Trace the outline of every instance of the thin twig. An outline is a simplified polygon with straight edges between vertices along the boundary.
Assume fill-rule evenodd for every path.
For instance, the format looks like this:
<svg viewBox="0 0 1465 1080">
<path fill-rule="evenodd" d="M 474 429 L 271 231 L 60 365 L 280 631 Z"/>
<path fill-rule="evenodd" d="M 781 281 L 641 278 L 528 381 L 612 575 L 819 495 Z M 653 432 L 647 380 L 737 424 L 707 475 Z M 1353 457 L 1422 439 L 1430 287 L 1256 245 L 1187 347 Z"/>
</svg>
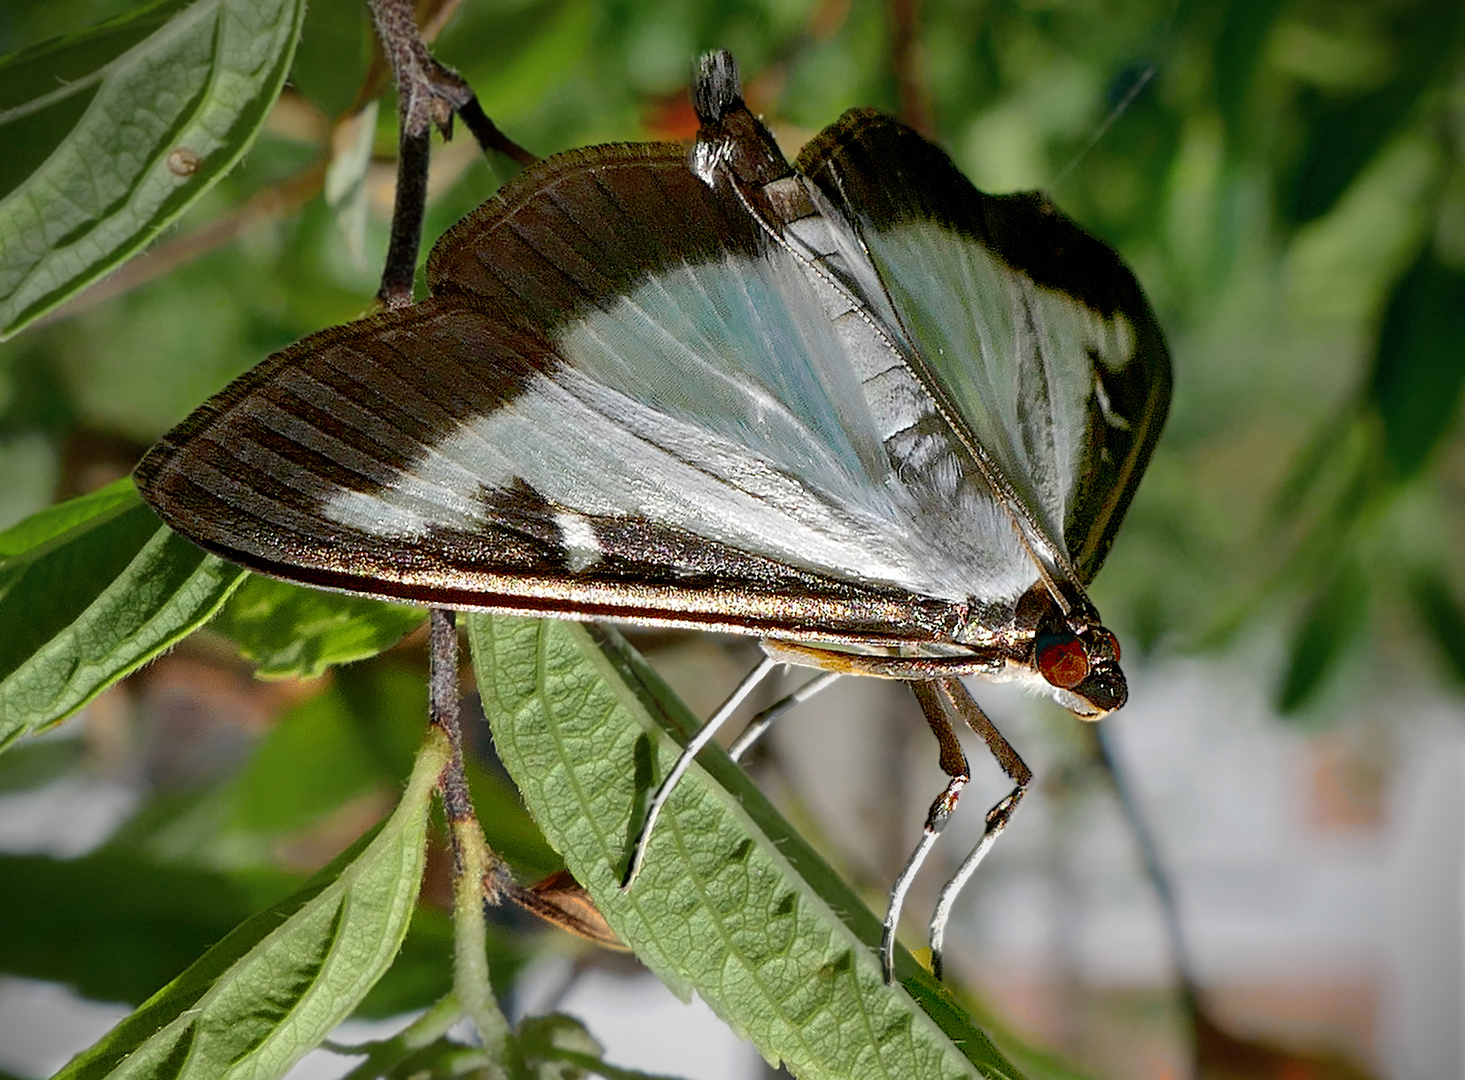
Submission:
<svg viewBox="0 0 1465 1080">
<path fill-rule="evenodd" d="M 432 57 L 418 30 L 411 0 L 371 0 L 371 9 L 381 45 L 394 73 L 399 96 L 399 152 L 398 179 L 391 233 L 378 299 L 389 309 L 405 307 L 412 302 L 412 287 L 425 213 L 431 130 L 435 127 L 450 139 L 454 113 L 460 115 L 485 152 L 499 151 L 526 165 L 536 157 L 504 136 L 481 109 L 470 87 L 461 77 Z"/>
<path fill-rule="evenodd" d="M 1159 901 L 1181 996 L 1181 1004 L 1193 1028 L 1198 1028 L 1204 1015 L 1193 962 L 1180 917 L 1178 901 L 1155 839 L 1119 760 L 1110 726 L 1098 724 L 1089 729 L 1093 734 L 1099 762 L 1119 801 L 1122 812 L 1139 849 L 1146 873 Z"/>
<path fill-rule="evenodd" d="M 500 859 L 488 848 L 472 807 L 464 770 L 458 687 L 458 641 L 454 611 L 433 607 L 429 611 L 429 722 L 447 735 L 452 752 L 439 777 L 438 789 L 442 799 L 454 860 L 454 992 L 463 1011 L 476 1025 L 484 1046 L 494 1060 L 505 1060 L 512 1029 L 492 995 L 486 953 L 485 900 L 497 900 L 496 880 L 505 873 Z"/>
</svg>

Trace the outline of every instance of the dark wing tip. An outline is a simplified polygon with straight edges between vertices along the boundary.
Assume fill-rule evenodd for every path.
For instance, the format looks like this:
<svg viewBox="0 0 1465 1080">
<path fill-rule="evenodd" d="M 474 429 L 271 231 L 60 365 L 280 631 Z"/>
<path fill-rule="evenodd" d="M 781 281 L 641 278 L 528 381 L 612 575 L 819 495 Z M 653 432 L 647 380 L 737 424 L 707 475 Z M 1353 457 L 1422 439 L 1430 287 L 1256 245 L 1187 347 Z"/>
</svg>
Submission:
<svg viewBox="0 0 1465 1080">
<path fill-rule="evenodd" d="M 692 87 L 693 104 L 700 121 L 704 124 L 719 123 L 730 113 L 744 106 L 737 63 L 728 50 L 718 50 L 704 54 L 700 59 Z"/>
</svg>

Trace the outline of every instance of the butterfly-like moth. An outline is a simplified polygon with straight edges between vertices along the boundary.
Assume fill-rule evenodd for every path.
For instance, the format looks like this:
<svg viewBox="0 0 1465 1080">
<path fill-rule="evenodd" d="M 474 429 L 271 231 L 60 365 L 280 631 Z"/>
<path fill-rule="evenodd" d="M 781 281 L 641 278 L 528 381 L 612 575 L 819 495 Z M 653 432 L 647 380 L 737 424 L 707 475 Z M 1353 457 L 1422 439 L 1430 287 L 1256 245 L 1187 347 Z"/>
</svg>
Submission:
<svg viewBox="0 0 1465 1080">
<path fill-rule="evenodd" d="M 767 656 L 714 722 L 777 662 L 908 681 L 937 737 L 948 783 L 931 808 L 921 843 L 892 889 L 881 953 L 888 979 L 901 900 L 969 776 L 952 720 L 971 723 L 1013 781 L 1013 791 L 990 811 L 983 839 L 942 894 L 931 928 L 936 961 L 952 900 L 1008 819 L 1032 775 L 969 695 L 961 676 L 1027 683 L 1084 719 L 1100 719 L 1126 701 L 1117 643 L 1084 593 L 1110 547 L 1162 427 L 1171 386 L 1163 335 L 1133 276 L 1117 256 L 1035 193 L 993 197 L 977 191 L 940 149 L 892 117 L 856 108 L 814 138 L 791 166 L 743 100 L 733 59 L 720 52 L 701 61 L 692 93 L 701 125 L 693 145 L 615 145 L 568 151 L 531 166 L 439 240 L 428 262 L 428 299 L 314 335 L 272 356 L 201 407 L 148 453 L 135 474 L 144 497 L 174 530 L 248 569 L 306 584 L 454 608 L 703 628 L 757 635 Z M 710 720 L 657 793 L 630 864 L 632 877 L 663 796 L 717 724 Z"/>
</svg>

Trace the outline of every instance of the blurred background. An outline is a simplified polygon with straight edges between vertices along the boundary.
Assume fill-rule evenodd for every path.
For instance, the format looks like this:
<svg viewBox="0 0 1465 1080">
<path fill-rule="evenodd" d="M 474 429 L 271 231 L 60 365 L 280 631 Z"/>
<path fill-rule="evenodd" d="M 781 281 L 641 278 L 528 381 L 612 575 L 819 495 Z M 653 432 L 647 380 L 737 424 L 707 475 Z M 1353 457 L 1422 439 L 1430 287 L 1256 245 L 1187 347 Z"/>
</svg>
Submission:
<svg viewBox="0 0 1465 1080">
<path fill-rule="evenodd" d="M 1465 375 L 1465 8 L 1455 0 L 1251 0 L 1239 3 L 778 0 L 690 3 L 469 0 L 433 8 L 437 55 L 466 77 L 499 127 L 539 155 L 597 142 L 691 137 L 686 88 L 692 58 L 714 46 L 735 51 L 751 103 L 790 154 L 852 104 L 893 110 L 940 142 L 984 191 L 1040 188 L 1132 265 L 1170 338 L 1176 385 L 1168 427 L 1092 597 L 1122 642 L 1132 702 L 1107 724 L 1108 744 L 1173 892 L 1184 952 L 1178 946 L 1092 733 L 1054 707 L 976 686 L 978 698 L 1037 772 L 1036 789 L 963 901 L 949 939 L 949 977 L 991 1030 L 1053 1055 L 1052 1075 L 1188 1077 L 1197 1029 L 1208 1076 L 1449 1078 L 1465 1075 L 1465 447 L 1458 422 Z M 104 695 L 66 725 L 0 759 L 0 1072 L 24 1078 L 51 1072 L 238 922 L 323 863 L 390 807 L 419 735 L 424 657 L 419 634 L 373 660 L 323 673 L 301 657 L 239 656 L 248 606 L 234 602 L 218 625 Z M 128 473 L 145 447 L 230 379 L 297 337 L 363 313 L 377 287 L 395 172 L 395 98 L 360 92 L 381 85 L 363 0 L 314 0 L 288 87 L 247 159 L 141 257 L 0 349 L 0 526 Z M 782 723 L 749 768 L 878 911 L 941 782 L 934 746 L 907 693 L 872 681 L 847 680 Z M 706 1034 L 630 963 L 505 917 L 494 972 L 520 1007 L 580 1010 L 621 1063 L 702 1078 L 759 1076 L 767 1067 L 728 1035 Z M 636 640 L 703 715 L 752 661 L 746 642 L 645 633 Z M 378 1021 L 424 1003 L 445 986 L 446 924 L 430 888 L 402 961 L 362 1011 Z M 435 149 L 428 236 L 433 238 L 514 172 L 463 137 Z M 527 877 L 556 868 L 484 749 L 474 782 L 491 839 Z M 0 5 L 0 53 L 125 12 L 126 0 L 23 0 Z M 940 854 L 953 869 L 1003 787 L 995 767 L 970 745 L 976 778 Z M 923 874 L 903 937 L 916 945 L 942 875 Z M 692 1045 L 671 1057 L 665 1019 L 639 1035 L 633 1023 L 664 1008 Z M 349 1059 L 308 1063 L 301 1075 L 341 1075 Z"/>
</svg>

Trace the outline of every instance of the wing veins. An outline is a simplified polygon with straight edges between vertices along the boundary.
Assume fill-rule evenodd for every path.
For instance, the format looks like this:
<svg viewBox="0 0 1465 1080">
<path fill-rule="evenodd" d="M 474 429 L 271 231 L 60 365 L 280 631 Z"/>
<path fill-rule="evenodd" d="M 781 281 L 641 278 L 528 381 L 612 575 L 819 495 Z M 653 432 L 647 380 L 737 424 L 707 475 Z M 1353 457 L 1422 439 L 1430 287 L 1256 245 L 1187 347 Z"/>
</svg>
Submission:
<svg viewBox="0 0 1465 1080">
<path fill-rule="evenodd" d="M 1054 561 L 1054 565 L 1082 593 L 1082 585 L 1063 552 L 1059 551 L 1028 511 L 1006 479 L 991 461 L 985 449 L 951 404 L 947 402 L 938 382 L 933 378 L 895 304 L 884 279 L 876 267 L 876 279 L 904 337 L 911 343 L 909 355 L 897 348 L 881 328 L 875 328 L 902 360 L 927 396 L 936 412 L 952 431 L 959 444 L 966 450 L 991 490 L 1011 518 L 1019 539 L 1056 602 L 1066 611 L 1070 605 L 1050 575 L 1046 565 L 1033 548 L 1033 539 L 1037 537 Z M 813 261 L 802 257 L 756 208 L 730 175 L 729 183 L 749 213 L 772 238 L 798 259 L 847 295 L 850 291 L 828 271 Z M 875 268 L 868 246 L 856 228 L 846 220 L 867 262 Z M 843 185 L 837 173 L 834 178 L 843 196 Z M 869 305 L 854 297 L 862 311 Z"/>
</svg>

